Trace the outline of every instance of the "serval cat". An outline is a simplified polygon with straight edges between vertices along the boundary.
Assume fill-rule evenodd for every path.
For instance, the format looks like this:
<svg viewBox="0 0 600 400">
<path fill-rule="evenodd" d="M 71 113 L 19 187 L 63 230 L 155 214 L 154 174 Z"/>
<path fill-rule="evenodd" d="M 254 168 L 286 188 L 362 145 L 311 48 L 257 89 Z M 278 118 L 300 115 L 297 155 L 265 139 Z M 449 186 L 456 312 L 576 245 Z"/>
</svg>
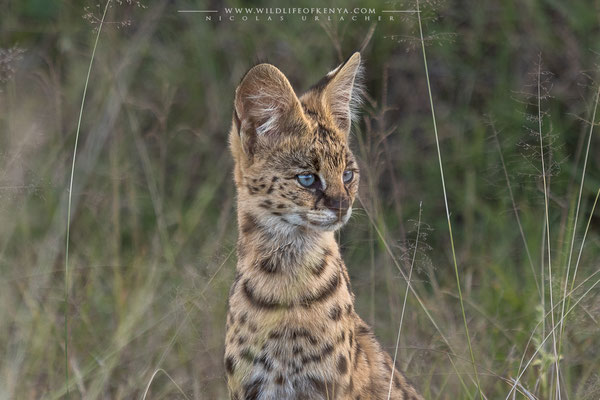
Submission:
<svg viewBox="0 0 600 400">
<path fill-rule="evenodd" d="M 423 399 L 397 369 L 393 370 L 390 356 L 383 351 L 370 329 L 354 310 L 354 299 L 347 271 L 333 233 L 349 220 L 359 181 L 358 165 L 348 145 L 348 139 L 360 92 L 361 56 L 356 53 L 344 63 L 329 73 L 299 99 L 284 74 L 271 64 L 260 64 L 249 70 L 236 90 L 230 144 L 235 162 L 239 233 L 237 275 L 230 291 L 225 354 L 225 366 L 231 398 L 239 400 L 322 399 L 379 399 L 410 400 Z"/>
</svg>

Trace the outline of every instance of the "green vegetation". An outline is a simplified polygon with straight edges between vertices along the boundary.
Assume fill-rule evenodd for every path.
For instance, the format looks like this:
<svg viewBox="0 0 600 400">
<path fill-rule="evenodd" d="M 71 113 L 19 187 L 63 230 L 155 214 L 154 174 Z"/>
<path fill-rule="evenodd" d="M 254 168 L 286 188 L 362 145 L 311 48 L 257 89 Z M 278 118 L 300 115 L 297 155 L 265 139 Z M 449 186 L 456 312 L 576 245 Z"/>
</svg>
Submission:
<svg viewBox="0 0 600 400">
<path fill-rule="evenodd" d="M 3 3 L 0 30 L 0 399 L 78 398 L 95 399 L 226 399 L 222 361 L 227 293 L 235 271 L 236 223 L 232 163 L 227 146 L 234 90 L 244 72 L 258 60 L 267 60 L 282 69 L 299 92 L 307 88 L 354 51 L 361 50 L 365 60 L 367 97 L 360 122 L 355 126 L 353 144 L 361 163 L 361 191 L 350 224 L 339 235 L 357 299 L 357 309 L 392 355 L 398 347 L 398 365 L 429 399 L 476 399 L 478 378 L 483 396 L 489 399 L 598 399 L 600 395 L 600 208 L 596 201 L 600 183 L 600 132 L 589 123 L 597 120 L 599 21 L 598 5 L 586 0 L 513 2 L 483 1 L 454 2 L 433 0 L 420 2 L 423 40 L 416 13 L 398 13 L 395 21 L 303 21 L 298 16 L 282 21 L 205 21 L 204 14 L 176 12 L 181 9 L 224 9 L 222 3 L 111 0 L 99 37 L 83 107 L 72 186 L 70 178 L 86 76 L 106 1 L 69 2 L 28 0 Z M 366 0 L 359 7 L 382 9 L 417 9 L 414 2 L 381 3 Z M 68 259 L 65 251 L 69 197 L 71 201 Z M 438 140 L 434 134 L 428 80 L 435 109 Z M 454 246 L 450 242 L 445 197 L 448 203 Z M 438 143 L 446 193 L 441 189 Z M 323 7 L 317 0 L 292 6 Z M 404 309 L 407 276 L 412 282 Z M 426 75 L 422 49 L 428 57 Z"/>
</svg>

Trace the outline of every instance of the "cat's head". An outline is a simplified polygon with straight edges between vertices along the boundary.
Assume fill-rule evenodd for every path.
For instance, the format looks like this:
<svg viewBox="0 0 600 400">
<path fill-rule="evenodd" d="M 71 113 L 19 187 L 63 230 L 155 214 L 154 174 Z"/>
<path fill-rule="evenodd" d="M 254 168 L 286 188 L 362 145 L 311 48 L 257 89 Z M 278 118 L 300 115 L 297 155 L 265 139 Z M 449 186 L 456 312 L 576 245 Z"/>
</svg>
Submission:
<svg viewBox="0 0 600 400">
<path fill-rule="evenodd" d="M 329 73 L 303 95 L 298 97 L 283 73 L 273 65 L 261 64 L 250 69 L 243 78 L 235 93 L 233 125 L 230 136 L 231 149 L 235 160 L 235 175 L 240 207 L 249 212 L 263 224 L 282 228 L 301 227 L 314 230 L 329 231 L 338 229 L 348 221 L 358 188 L 359 176 L 358 165 L 348 145 L 350 130 L 360 99 L 359 77 L 361 70 L 361 58 L 359 53 L 355 53 L 345 62 Z"/>
</svg>

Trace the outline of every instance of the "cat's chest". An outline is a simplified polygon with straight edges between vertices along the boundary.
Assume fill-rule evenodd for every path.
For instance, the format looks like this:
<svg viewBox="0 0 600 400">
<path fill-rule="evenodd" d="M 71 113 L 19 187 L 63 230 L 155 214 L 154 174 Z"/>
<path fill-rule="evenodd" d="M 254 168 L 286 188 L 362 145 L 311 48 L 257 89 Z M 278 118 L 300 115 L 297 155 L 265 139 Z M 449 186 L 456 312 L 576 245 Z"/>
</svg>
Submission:
<svg viewBox="0 0 600 400">
<path fill-rule="evenodd" d="M 245 333 L 246 337 L 241 345 L 228 346 L 230 351 L 235 347 L 234 353 L 239 353 L 235 358 L 237 370 L 230 377 L 232 386 L 237 387 L 242 398 L 271 399 L 333 399 L 332 394 L 347 386 L 349 380 L 348 371 L 352 356 L 352 343 L 354 332 L 348 321 L 336 321 L 318 326 L 317 321 L 304 321 L 300 324 L 294 324 L 289 321 L 267 328 L 265 321 L 254 326 Z M 235 341 L 236 330 L 234 327 L 228 334 L 228 340 Z M 242 333 L 238 328 L 237 336 Z"/>
</svg>

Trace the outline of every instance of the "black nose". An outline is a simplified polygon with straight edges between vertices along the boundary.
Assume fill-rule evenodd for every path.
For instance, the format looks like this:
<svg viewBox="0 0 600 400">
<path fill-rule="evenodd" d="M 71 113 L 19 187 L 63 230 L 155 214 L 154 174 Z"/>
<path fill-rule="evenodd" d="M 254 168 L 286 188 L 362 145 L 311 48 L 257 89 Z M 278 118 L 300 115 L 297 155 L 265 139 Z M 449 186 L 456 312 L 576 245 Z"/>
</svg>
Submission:
<svg viewBox="0 0 600 400">
<path fill-rule="evenodd" d="M 345 196 L 333 197 L 326 196 L 324 200 L 324 205 L 339 215 L 345 215 L 350 205 L 349 197 Z"/>
</svg>

